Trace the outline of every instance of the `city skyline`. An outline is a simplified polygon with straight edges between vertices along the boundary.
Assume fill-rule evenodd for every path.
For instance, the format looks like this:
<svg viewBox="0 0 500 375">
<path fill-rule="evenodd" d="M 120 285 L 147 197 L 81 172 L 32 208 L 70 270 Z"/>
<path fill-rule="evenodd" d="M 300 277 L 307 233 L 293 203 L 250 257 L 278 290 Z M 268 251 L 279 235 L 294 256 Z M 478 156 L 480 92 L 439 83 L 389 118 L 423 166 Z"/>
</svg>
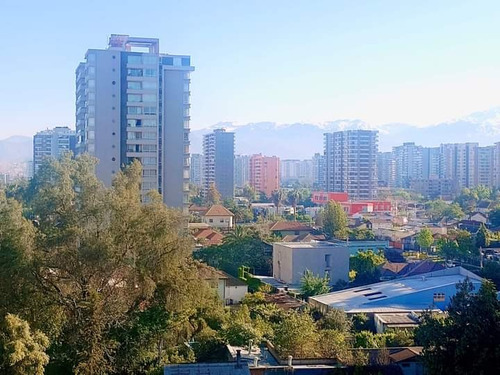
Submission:
<svg viewBox="0 0 500 375">
<path fill-rule="evenodd" d="M 12 56 L 0 60 L 2 71 L 23 70 L 23 75 L 6 75 L 0 97 L 7 126 L 0 128 L 0 139 L 13 135 L 31 135 L 54 124 L 74 128 L 74 67 L 87 48 L 104 48 L 108 34 L 115 33 L 156 37 L 163 41 L 162 50 L 191 55 L 198 70 L 193 89 L 193 129 L 204 128 L 225 121 L 240 124 L 263 121 L 282 123 L 322 123 L 344 118 L 362 119 L 373 125 L 394 122 L 429 125 L 500 105 L 496 89 L 500 83 L 499 50 L 492 47 L 499 33 L 494 23 L 500 4 L 485 0 L 480 5 L 459 1 L 422 4 L 357 3 L 318 1 L 314 5 L 301 1 L 291 5 L 282 1 L 246 4 L 220 1 L 227 6 L 217 7 L 199 1 L 144 3 L 144 9 L 153 7 L 158 11 L 129 13 L 111 1 L 98 7 L 54 1 L 49 6 L 29 1 L 22 4 L 10 3 L 3 6 L 6 21 L 0 28 L 8 36 L 3 48 Z M 109 22 L 89 30 L 83 26 L 93 17 L 108 18 Z M 30 69 L 33 55 L 37 55 L 38 69 Z M 168 20 L 159 27 L 155 19 L 166 15 Z"/>
</svg>

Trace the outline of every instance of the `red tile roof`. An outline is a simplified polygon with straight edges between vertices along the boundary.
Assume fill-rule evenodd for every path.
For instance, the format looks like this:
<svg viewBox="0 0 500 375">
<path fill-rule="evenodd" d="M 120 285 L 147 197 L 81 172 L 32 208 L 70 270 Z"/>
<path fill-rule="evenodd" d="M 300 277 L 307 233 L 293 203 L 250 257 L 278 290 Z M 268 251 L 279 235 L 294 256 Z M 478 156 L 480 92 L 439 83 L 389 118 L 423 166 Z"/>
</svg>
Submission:
<svg viewBox="0 0 500 375">
<path fill-rule="evenodd" d="M 216 204 L 218 205 L 212 205 L 208 210 L 203 216 L 234 216 L 232 212 L 225 208 L 224 206 L 220 205 Z"/>
<path fill-rule="evenodd" d="M 197 242 L 198 241 L 204 243 L 202 244 L 211 245 L 217 245 L 221 243 L 224 237 L 222 234 L 209 228 L 204 228 L 206 229 L 201 229 L 194 233 L 193 235 Z"/>
</svg>

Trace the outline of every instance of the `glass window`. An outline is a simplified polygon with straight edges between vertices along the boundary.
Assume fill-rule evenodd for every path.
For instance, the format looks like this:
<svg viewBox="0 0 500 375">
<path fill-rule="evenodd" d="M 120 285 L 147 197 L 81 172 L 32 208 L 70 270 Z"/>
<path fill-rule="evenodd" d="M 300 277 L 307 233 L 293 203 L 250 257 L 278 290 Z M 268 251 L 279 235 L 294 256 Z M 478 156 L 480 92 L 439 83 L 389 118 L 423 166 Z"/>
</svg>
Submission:
<svg viewBox="0 0 500 375">
<path fill-rule="evenodd" d="M 140 55 L 129 55 L 127 60 L 129 64 L 142 64 L 142 59 Z"/>
<path fill-rule="evenodd" d="M 94 88 L 95 86 L 95 80 L 88 80 L 87 84 L 89 88 Z"/>
<path fill-rule="evenodd" d="M 143 132 L 142 134 L 142 138 L 144 139 L 148 139 L 152 140 L 156 139 L 156 133 L 154 132 Z"/>
<path fill-rule="evenodd" d="M 128 120 L 127 121 L 127 126 L 130 127 L 141 127 L 141 120 L 139 119 L 130 119 Z"/>
<path fill-rule="evenodd" d="M 156 115 L 156 107 L 154 106 L 145 106 L 144 109 L 144 114 L 147 115 Z"/>
<path fill-rule="evenodd" d="M 91 75 L 95 74 L 95 67 L 93 66 L 89 66 L 88 69 L 88 74 L 93 74 Z"/>
<path fill-rule="evenodd" d="M 143 102 L 156 102 L 157 98 L 155 94 L 144 94 L 142 100 L 143 98 Z"/>
<path fill-rule="evenodd" d="M 182 66 L 190 66 L 190 58 L 188 57 L 184 57 L 186 58 L 182 58 L 181 62 Z"/>
<path fill-rule="evenodd" d="M 91 130 L 89 131 L 88 131 L 87 135 L 87 139 L 91 140 L 95 139 L 95 131 Z"/>
<path fill-rule="evenodd" d="M 144 76 L 147 77 L 155 77 L 156 75 L 156 69 L 145 69 L 145 73 Z"/>
<path fill-rule="evenodd" d="M 156 89 L 157 87 L 157 83 L 154 81 L 143 81 L 142 83 L 143 89 Z"/>
<path fill-rule="evenodd" d="M 90 128 L 91 127 L 95 126 L 95 118 L 93 117 L 89 117 L 87 120 L 87 124 Z"/>
<path fill-rule="evenodd" d="M 91 115 L 95 114 L 95 106 L 91 105 L 89 105 L 88 108 L 88 114 L 93 114 Z"/>
<path fill-rule="evenodd" d="M 87 61 L 90 62 L 94 62 L 95 60 L 95 56 L 96 58 L 95 54 L 88 54 L 87 57 Z"/>
<path fill-rule="evenodd" d="M 157 125 L 156 120 L 146 119 L 142 121 L 142 126 L 145 127 L 156 127 Z"/>
<path fill-rule="evenodd" d="M 142 158 L 142 164 L 145 165 L 156 165 L 156 161 L 157 159 L 153 157 L 146 157 Z"/>
<path fill-rule="evenodd" d="M 127 82 L 127 84 L 128 89 L 131 89 L 138 90 L 142 89 L 141 85 L 142 86 L 140 81 L 131 81 Z"/>
<path fill-rule="evenodd" d="M 93 92 L 89 92 L 88 95 L 88 100 L 95 100 L 95 93 Z"/>
<path fill-rule="evenodd" d="M 128 94 L 127 97 L 127 101 L 130 102 L 141 102 L 142 100 L 142 95 L 138 94 Z"/>
<path fill-rule="evenodd" d="M 142 77 L 143 75 L 143 70 L 141 69 L 128 69 L 127 72 L 128 76 L 138 77 Z"/>
<path fill-rule="evenodd" d="M 146 152 L 156 152 L 157 150 L 157 146 L 155 145 L 143 145 L 143 151 Z"/>
<path fill-rule="evenodd" d="M 162 57 L 161 61 L 163 65 L 173 65 L 173 58 L 171 57 Z"/>
<path fill-rule="evenodd" d="M 142 107 L 129 106 L 131 107 L 127 107 L 127 113 L 130 114 L 142 114 Z"/>
<path fill-rule="evenodd" d="M 156 56 L 152 55 L 143 55 L 142 58 L 143 64 L 148 65 L 156 65 L 158 61 Z"/>
</svg>

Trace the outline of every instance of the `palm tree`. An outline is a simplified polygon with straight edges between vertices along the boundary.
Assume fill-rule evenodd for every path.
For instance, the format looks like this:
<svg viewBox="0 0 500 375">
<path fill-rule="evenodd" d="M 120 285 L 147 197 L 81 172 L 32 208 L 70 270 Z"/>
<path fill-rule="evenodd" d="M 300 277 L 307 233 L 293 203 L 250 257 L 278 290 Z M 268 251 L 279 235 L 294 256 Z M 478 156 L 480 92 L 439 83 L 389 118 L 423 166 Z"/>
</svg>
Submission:
<svg viewBox="0 0 500 375">
<path fill-rule="evenodd" d="M 297 210 L 296 209 L 297 205 L 303 197 L 303 193 L 300 189 L 294 188 L 294 189 L 288 192 L 287 197 L 288 202 L 292 205 L 294 213 L 294 220 L 296 221 L 297 214 Z"/>
<path fill-rule="evenodd" d="M 272 201 L 274 204 L 276 208 L 276 215 L 278 215 L 279 211 L 279 207 L 284 199 L 285 194 L 282 188 L 277 190 L 273 191 L 271 197 Z"/>
</svg>

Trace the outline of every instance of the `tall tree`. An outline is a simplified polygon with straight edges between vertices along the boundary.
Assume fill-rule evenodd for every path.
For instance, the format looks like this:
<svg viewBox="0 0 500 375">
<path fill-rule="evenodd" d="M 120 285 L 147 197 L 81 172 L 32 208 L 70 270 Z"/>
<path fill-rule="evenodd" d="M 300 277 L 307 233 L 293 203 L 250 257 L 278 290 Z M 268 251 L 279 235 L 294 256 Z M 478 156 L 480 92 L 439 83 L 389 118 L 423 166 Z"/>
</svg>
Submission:
<svg viewBox="0 0 500 375">
<path fill-rule="evenodd" d="M 294 218 L 296 221 L 297 215 L 297 206 L 300 201 L 303 197 L 302 196 L 302 190 L 298 188 L 293 189 L 287 193 L 287 198 L 288 202 L 292 205 L 294 214 Z"/>
<path fill-rule="evenodd" d="M 273 190 L 271 197 L 273 203 L 274 203 L 276 210 L 276 215 L 279 215 L 279 208 L 281 205 L 285 197 L 285 193 L 283 189 L 279 189 L 274 191 Z"/>
<path fill-rule="evenodd" d="M 457 293 L 451 300 L 447 316 L 435 316 L 430 313 L 424 314 L 422 323 L 415 331 L 416 344 L 424 346 L 423 357 L 429 374 L 438 374 L 449 373 L 470 375 L 475 374 L 487 374 L 500 373 L 500 312 L 500 306 L 494 285 L 488 281 L 484 281 L 476 295 L 470 280 L 466 279 L 463 283 L 457 284 Z"/>
<path fill-rule="evenodd" d="M 323 230 L 329 237 L 333 237 L 341 239 L 346 239 L 348 234 L 347 228 L 348 224 L 348 220 L 347 216 L 340 203 L 333 201 L 329 201 L 325 207 L 322 214 Z"/>
<path fill-rule="evenodd" d="M 371 250 L 365 251 L 360 251 L 355 255 L 350 257 L 350 270 L 355 272 L 355 277 L 354 282 L 359 285 L 362 284 L 367 284 L 379 281 L 380 275 L 380 271 L 379 267 L 385 262 L 385 258 L 382 252 L 376 253 Z"/>
<path fill-rule="evenodd" d="M 423 228 L 418 234 L 416 240 L 421 249 L 428 251 L 431 245 L 433 244 L 434 240 L 432 232 L 429 228 Z"/>
<path fill-rule="evenodd" d="M 257 194 L 256 190 L 251 186 L 249 185 L 245 185 L 243 188 L 242 193 L 243 197 L 245 197 L 249 202 L 250 203 L 254 202 L 256 200 Z"/>
<path fill-rule="evenodd" d="M 217 189 L 215 183 L 211 183 L 208 190 L 206 198 L 206 204 L 210 205 L 219 204 L 220 204 L 222 200 L 220 192 Z"/>
<path fill-rule="evenodd" d="M 488 230 L 484 224 L 481 224 L 479 231 L 476 233 L 475 238 L 475 244 L 477 248 L 487 248 L 490 244 L 490 234 Z"/>
</svg>

